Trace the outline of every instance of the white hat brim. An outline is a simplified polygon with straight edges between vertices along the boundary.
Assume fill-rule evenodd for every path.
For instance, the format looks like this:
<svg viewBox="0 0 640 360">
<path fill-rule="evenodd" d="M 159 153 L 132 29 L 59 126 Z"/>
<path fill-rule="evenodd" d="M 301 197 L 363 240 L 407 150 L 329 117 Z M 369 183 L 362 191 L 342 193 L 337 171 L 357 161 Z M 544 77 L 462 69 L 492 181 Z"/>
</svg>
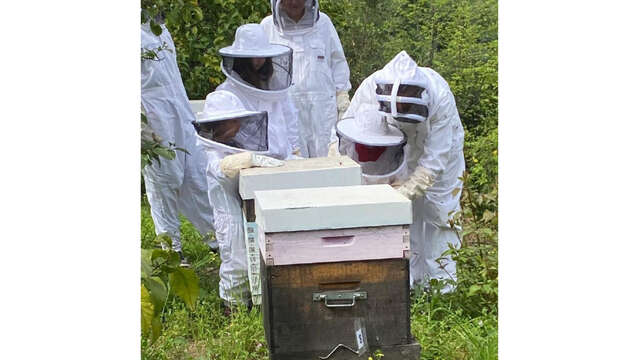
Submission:
<svg viewBox="0 0 640 360">
<path fill-rule="evenodd" d="M 277 44 L 270 44 L 269 46 L 263 49 L 237 49 L 232 46 L 228 46 L 223 48 L 219 50 L 219 53 L 224 56 L 235 57 L 251 58 L 258 57 L 271 57 L 283 55 L 288 53 L 292 51 L 288 46 Z"/>
<path fill-rule="evenodd" d="M 261 114 L 262 112 L 245 110 L 238 111 L 226 112 L 219 114 L 206 114 L 202 112 L 198 112 L 196 115 L 196 123 L 203 123 L 221 121 L 239 118 L 255 115 Z"/>
<path fill-rule="evenodd" d="M 337 123 L 336 128 L 337 131 L 340 135 L 345 137 L 354 142 L 370 146 L 394 146 L 402 144 L 406 142 L 405 135 L 400 129 L 390 126 L 389 127 L 390 132 L 386 135 L 376 135 L 363 133 L 362 128 L 358 127 L 355 121 L 355 118 L 346 118 Z"/>
</svg>

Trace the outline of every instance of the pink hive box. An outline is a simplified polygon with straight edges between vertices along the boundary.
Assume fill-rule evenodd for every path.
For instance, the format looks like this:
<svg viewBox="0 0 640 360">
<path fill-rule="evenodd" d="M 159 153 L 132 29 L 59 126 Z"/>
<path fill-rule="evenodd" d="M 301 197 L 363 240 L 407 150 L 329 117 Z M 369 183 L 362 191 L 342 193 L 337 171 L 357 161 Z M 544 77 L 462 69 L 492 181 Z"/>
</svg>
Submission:
<svg viewBox="0 0 640 360">
<path fill-rule="evenodd" d="M 359 185 L 354 186 L 266 191 L 256 191 L 256 222 L 258 226 L 258 242 L 262 256 L 267 266 L 403 258 L 409 258 L 409 226 L 412 220 L 411 202 L 398 193 L 388 185 Z"/>
</svg>

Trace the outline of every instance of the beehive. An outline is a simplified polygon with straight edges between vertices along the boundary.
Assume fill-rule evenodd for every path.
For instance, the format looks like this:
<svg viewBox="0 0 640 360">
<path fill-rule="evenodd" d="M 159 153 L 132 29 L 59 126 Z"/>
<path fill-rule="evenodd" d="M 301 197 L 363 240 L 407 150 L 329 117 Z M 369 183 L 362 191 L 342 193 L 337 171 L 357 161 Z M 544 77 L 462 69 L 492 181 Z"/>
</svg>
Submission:
<svg viewBox="0 0 640 360">
<path fill-rule="evenodd" d="M 340 344 L 356 349 L 358 344 L 353 325 L 355 321 L 362 323 L 366 330 L 367 342 L 372 349 L 382 349 L 386 359 L 419 359 L 420 347 L 411 336 L 409 316 L 409 236 L 408 227 L 412 221 L 411 202 L 387 185 L 370 185 L 323 188 L 295 189 L 255 192 L 256 221 L 258 228 L 261 257 L 263 297 L 263 320 L 271 359 L 314 359 L 327 355 Z M 343 349 L 337 350 L 332 359 L 358 359 L 357 355 Z"/>
</svg>

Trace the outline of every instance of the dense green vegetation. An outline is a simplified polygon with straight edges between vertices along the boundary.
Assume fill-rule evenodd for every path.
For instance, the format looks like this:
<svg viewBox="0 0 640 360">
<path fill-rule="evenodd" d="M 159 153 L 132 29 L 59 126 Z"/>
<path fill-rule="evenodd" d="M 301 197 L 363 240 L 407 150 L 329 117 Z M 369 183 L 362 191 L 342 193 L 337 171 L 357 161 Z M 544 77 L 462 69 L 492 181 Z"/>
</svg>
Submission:
<svg viewBox="0 0 640 360">
<path fill-rule="evenodd" d="M 498 115 L 497 48 L 497 0 L 320 0 L 321 10 L 330 16 L 340 36 L 351 70 L 352 94 L 363 79 L 382 66 L 401 50 L 405 50 L 422 66 L 432 67 L 448 81 L 455 96 L 459 112 L 465 128 L 465 156 L 468 164 L 463 195 L 463 213 L 455 220 L 462 223 L 464 231 L 462 249 L 450 249 L 458 261 L 459 290 L 451 295 L 415 294 L 412 307 L 412 330 L 422 346 L 424 359 L 497 359 L 497 273 L 497 119 Z M 163 316 L 163 333 L 153 344 L 147 336 L 142 340 L 142 354 L 144 359 L 268 359 L 259 312 L 237 312 L 229 320 L 222 315 L 217 289 L 217 266 L 220 260 L 208 251 L 200 236 L 187 221 L 183 221 L 184 250 L 200 280 L 200 294 L 193 312 L 178 298 L 170 295 Z M 268 1 L 211 0 L 189 1 L 143 1 L 143 7 L 155 4 L 164 10 L 167 24 L 176 45 L 178 60 L 184 83 L 190 98 L 201 99 L 223 81 L 217 49 L 231 44 L 237 25 L 260 21 L 270 10 Z M 143 199 L 142 248 L 151 248 L 155 237 L 148 207 Z"/>
</svg>

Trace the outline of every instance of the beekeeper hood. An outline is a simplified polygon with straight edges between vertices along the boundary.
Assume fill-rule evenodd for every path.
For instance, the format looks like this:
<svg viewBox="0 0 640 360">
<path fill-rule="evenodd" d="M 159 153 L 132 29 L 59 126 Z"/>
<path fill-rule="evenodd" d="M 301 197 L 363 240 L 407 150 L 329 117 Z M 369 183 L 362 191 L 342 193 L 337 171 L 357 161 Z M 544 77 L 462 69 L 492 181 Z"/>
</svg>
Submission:
<svg viewBox="0 0 640 360">
<path fill-rule="evenodd" d="M 319 19 L 319 6 L 317 0 L 271 0 L 271 6 L 273 17 L 273 21 L 276 28 L 281 34 L 292 35 L 302 34 L 312 29 L 315 24 Z M 297 22 L 291 18 L 298 13 L 302 13 L 301 17 Z"/>
<path fill-rule="evenodd" d="M 414 123 L 420 123 L 425 121 L 428 117 L 429 94 L 426 89 L 426 85 L 428 81 L 425 74 L 420 70 L 417 64 L 405 51 L 401 51 L 387 64 L 379 71 L 374 74 L 374 80 L 376 84 L 376 98 L 379 104 L 379 111 L 394 118 L 399 121 Z"/>
<path fill-rule="evenodd" d="M 267 35 L 259 24 L 246 24 L 237 28 L 234 41 L 232 45 L 219 50 L 222 60 L 221 68 L 226 77 L 245 90 L 257 96 L 265 96 L 286 94 L 292 83 L 292 50 L 287 46 L 269 43 Z"/>
<path fill-rule="evenodd" d="M 193 123 L 200 141 L 207 147 L 226 148 L 241 151 L 247 150 L 260 153 L 268 151 L 268 116 L 266 111 L 250 111 L 246 110 L 240 99 L 231 92 L 220 90 L 209 94 L 206 98 L 203 111 L 196 114 L 196 119 Z"/>
<path fill-rule="evenodd" d="M 364 183 L 368 184 L 391 183 L 404 179 L 408 170 L 405 152 L 406 136 L 401 130 L 388 123 L 382 115 L 373 108 L 368 108 L 355 114 L 355 117 L 345 118 L 335 126 L 339 141 L 339 147 L 341 154 L 348 156 L 361 165 Z"/>
</svg>

